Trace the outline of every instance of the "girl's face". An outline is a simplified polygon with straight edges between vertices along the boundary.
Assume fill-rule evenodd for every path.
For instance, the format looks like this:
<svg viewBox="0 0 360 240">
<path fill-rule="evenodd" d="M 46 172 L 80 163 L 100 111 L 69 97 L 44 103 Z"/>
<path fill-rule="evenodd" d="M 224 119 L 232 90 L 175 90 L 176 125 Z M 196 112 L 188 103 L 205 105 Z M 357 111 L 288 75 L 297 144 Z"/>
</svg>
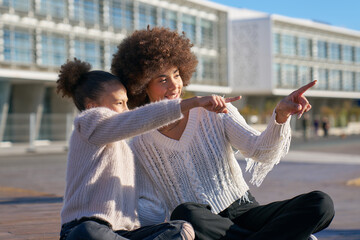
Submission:
<svg viewBox="0 0 360 240">
<path fill-rule="evenodd" d="M 173 99 L 180 98 L 182 92 L 183 84 L 179 71 L 177 67 L 168 67 L 162 71 L 150 81 L 147 87 L 146 92 L 151 102 L 158 101 L 164 99 Z"/>
<path fill-rule="evenodd" d="M 111 81 L 103 86 L 104 87 L 104 91 L 96 102 L 92 101 L 88 102 L 90 107 L 106 107 L 116 112 L 121 113 L 127 111 L 128 111 L 127 102 L 128 101 L 127 94 L 125 87 L 119 82 L 115 81 Z"/>
</svg>

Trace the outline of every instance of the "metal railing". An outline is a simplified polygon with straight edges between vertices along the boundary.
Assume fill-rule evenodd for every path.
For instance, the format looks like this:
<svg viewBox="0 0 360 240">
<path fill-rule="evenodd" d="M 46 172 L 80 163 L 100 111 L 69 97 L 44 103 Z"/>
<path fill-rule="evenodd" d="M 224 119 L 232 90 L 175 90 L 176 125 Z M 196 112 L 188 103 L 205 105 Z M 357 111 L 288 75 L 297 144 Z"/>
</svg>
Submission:
<svg viewBox="0 0 360 240">
<path fill-rule="evenodd" d="M 17 143 L 24 143 L 29 144 L 29 149 L 34 149 L 36 145 L 40 142 L 49 141 L 62 141 L 67 143 L 70 137 L 73 127 L 74 115 L 69 113 L 67 114 L 42 114 L 41 116 L 37 116 L 35 113 L 25 114 L 16 113 L 14 114 L 7 114 L 7 117 L 0 116 L 0 129 L 2 129 L 0 137 L 0 142 Z"/>
</svg>

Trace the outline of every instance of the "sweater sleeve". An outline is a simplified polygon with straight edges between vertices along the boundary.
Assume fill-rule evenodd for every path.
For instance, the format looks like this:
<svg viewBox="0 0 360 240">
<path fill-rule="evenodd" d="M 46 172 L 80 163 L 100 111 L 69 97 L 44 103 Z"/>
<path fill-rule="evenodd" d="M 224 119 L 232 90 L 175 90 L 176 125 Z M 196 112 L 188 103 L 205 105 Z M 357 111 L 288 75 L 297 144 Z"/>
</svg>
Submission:
<svg viewBox="0 0 360 240">
<path fill-rule="evenodd" d="M 80 114 L 74 121 L 75 129 L 79 132 L 81 136 L 89 142 L 96 145 L 104 145 L 112 142 L 130 138 L 150 130 L 158 128 L 181 118 L 182 116 L 180 104 L 180 100 L 166 100 L 146 105 L 135 109 L 131 111 L 127 111 L 122 113 L 117 113 L 109 109 L 103 107 L 90 109 Z"/>
<path fill-rule="evenodd" d="M 169 212 L 166 207 L 164 203 L 160 200 L 161 198 L 158 193 L 159 193 L 150 178 L 141 164 L 137 160 L 136 165 L 136 180 L 138 195 L 138 214 L 140 222 L 142 227 L 145 226 L 163 223 L 164 221 L 169 220 Z"/>
<path fill-rule="evenodd" d="M 245 120 L 234 106 L 228 103 L 229 114 L 222 114 L 223 118 L 225 133 L 230 142 L 230 144 L 240 151 L 247 160 L 247 165 L 246 170 L 249 171 L 253 170 L 252 178 L 250 182 L 258 186 L 260 185 L 268 173 L 275 165 L 279 163 L 281 158 L 287 154 L 290 146 L 291 138 L 290 117 L 285 123 L 281 124 L 276 122 L 276 115 L 275 110 L 273 113 L 266 129 L 262 132 L 257 131 L 248 125 Z"/>
</svg>

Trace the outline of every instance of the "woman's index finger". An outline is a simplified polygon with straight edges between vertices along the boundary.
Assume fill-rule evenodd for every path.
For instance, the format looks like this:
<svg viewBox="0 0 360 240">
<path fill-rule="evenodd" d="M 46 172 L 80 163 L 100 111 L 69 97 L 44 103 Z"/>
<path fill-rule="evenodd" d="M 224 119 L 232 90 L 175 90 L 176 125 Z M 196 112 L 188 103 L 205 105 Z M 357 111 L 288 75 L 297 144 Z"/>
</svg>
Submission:
<svg viewBox="0 0 360 240">
<path fill-rule="evenodd" d="M 236 101 L 241 99 L 241 96 L 238 96 L 234 97 L 229 97 L 225 98 L 225 102 L 227 103 Z"/>
<path fill-rule="evenodd" d="M 300 95 L 301 95 L 316 84 L 317 80 L 315 80 L 301 87 L 293 93 Z"/>
</svg>

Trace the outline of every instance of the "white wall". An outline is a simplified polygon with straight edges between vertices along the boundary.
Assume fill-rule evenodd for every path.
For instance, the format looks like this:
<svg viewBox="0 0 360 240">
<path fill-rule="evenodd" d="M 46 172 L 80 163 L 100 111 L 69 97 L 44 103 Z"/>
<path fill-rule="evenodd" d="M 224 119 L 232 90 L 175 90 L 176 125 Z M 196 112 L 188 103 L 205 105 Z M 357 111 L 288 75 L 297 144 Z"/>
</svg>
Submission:
<svg viewBox="0 0 360 240">
<path fill-rule="evenodd" d="M 234 92 L 250 94 L 270 94 L 272 89 L 272 54 L 271 46 L 272 42 L 271 25 L 271 20 L 268 16 L 264 18 L 245 20 L 233 20 L 230 22 L 229 41 L 229 75 L 231 84 Z"/>
</svg>

